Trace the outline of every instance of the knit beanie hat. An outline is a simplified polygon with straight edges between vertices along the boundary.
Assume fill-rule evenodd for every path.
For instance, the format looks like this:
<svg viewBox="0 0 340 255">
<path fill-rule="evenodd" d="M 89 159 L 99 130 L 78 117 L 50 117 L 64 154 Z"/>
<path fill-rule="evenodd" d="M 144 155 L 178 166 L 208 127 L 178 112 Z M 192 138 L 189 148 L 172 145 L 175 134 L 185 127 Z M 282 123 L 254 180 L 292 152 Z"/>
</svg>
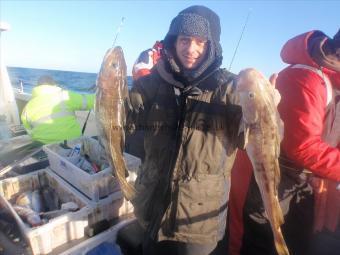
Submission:
<svg viewBox="0 0 340 255">
<path fill-rule="evenodd" d="M 339 51 L 340 47 L 340 28 L 337 33 L 334 35 L 333 40 L 333 46 L 335 51 L 337 52 Z M 336 53 L 338 54 L 340 53 Z"/>
<path fill-rule="evenodd" d="M 190 82 L 201 76 L 207 69 L 213 65 L 215 67 L 219 67 L 222 62 L 222 49 L 220 43 L 220 32 L 221 34 L 220 20 L 217 14 L 210 9 L 204 6 L 191 6 L 180 12 L 172 21 L 168 32 L 164 39 L 164 52 L 172 68 L 172 72 L 176 72 Z M 175 43 L 178 35 L 194 36 L 201 37 L 207 40 L 208 46 L 205 60 L 194 70 L 184 70 L 184 68 L 180 68 L 180 63 L 175 54 Z"/>
</svg>

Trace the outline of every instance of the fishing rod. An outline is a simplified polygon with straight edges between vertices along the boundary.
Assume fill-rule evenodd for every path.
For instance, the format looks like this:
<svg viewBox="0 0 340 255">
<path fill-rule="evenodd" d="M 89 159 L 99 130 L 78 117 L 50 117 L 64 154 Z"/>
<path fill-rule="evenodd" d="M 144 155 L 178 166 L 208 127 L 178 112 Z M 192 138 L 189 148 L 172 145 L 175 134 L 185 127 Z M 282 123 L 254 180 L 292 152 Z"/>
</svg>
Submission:
<svg viewBox="0 0 340 255">
<path fill-rule="evenodd" d="M 82 132 L 81 132 L 83 136 L 87 125 L 87 124 L 91 111 L 91 109 L 90 109 L 85 120 L 84 124 L 83 125 Z"/>
<path fill-rule="evenodd" d="M 120 24 L 117 29 L 114 40 L 112 47 L 114 47 L 118 36 L 120 33 L 120 32 L 125 20 L 125 17 L 122 17 Z"/>
<path fill-rule="evenodd" d="M 120 32 L 125 20 L 125 17 L 122 17 L 121 21 L 117 29 L 114 40 L 112 46 L 113 47 L 115 46 L 118 36 L 120 33 Z M 85 121 L 82 128 L 82 135 L 84 134 L 88 121 L 91 111 L 91 108 L 88 113 Z"/>
<path fill-rule="evenodd" d="M 238 48 L 243 37 L 244 32 L 246 27 L 248 23 L 249 18 L 252 10 L 250 9 L 249 8 L 247 15 L 242 31 L 235 49 L 231 62 L 229 66 L 228 71 L 232 70 L 231 69 L 232 64 L 236 55 Z"/>
</svg>

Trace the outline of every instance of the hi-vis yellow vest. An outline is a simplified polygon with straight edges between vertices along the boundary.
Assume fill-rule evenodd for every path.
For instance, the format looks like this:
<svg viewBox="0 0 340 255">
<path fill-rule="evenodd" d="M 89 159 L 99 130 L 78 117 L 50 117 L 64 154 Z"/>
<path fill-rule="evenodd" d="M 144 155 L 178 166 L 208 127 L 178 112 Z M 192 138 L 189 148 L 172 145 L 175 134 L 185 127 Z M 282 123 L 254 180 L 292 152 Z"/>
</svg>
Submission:
<svg viewBox="0 0 340 255">
<path fill-rule="evenodd" d="M 75 116 L 75 111 L 80 110 L 89 110 L 93 108 L 95 95 L 93 94 L 81 94 L 61 89 L 60 87 L 51 85 L 39 85 L 32 90 L 32 97 L 23 110 L 21 117 L 24 126 L 28 133 L 34 141 L 39 141 L 45 144 L 57 142 L 76 138 L 81 136 L 81 128 Z"/>
</svg>

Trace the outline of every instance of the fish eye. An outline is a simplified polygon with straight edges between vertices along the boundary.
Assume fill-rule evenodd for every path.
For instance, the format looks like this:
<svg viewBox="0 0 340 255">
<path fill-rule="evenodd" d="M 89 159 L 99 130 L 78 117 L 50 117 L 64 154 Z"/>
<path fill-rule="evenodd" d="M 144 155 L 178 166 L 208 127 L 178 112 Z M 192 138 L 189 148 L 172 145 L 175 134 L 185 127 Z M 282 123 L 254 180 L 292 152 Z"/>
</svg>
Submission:
<svg viewBox="0 0 340 255">
<path fill-rule="evenodd" d="M 119 68 L 118 67 L 118 64 L 114 62 L 110 65 L 115 69 Z"/>
<path fill-rule="evenodd" d="M 255 93 L 253 92 L 249 92 L 248 95 L 248 97 L 252 99 L 255 98 Z"/>
</svg>

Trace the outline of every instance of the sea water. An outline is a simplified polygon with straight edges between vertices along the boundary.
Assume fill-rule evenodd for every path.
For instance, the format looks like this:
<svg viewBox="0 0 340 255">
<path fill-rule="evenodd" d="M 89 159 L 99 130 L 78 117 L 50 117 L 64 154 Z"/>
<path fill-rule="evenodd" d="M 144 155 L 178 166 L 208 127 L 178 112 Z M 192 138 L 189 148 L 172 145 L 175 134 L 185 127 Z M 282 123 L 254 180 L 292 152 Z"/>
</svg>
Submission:
<svg viewBox="0 0 340 255">
<path fill-rule="evenodd" d="M 70 71 L 53 70 L 45 69 L 26 68 L 20 67 L 8 67 L 8 71 L 12 86 L 18 89 L 23 89 L 23 92 L 27 93 L 31 93 L 33 88 L 35 87 L 40 76 L 47 75 L 51 76 L 58 84 L 62 88 L 82 93 L 95 93 L 95 88 L 97 73 L 78 72 Z M 132 77 L 128 75 L 128 83 L 130 88 L 132 82 Z"/>
</svg>

